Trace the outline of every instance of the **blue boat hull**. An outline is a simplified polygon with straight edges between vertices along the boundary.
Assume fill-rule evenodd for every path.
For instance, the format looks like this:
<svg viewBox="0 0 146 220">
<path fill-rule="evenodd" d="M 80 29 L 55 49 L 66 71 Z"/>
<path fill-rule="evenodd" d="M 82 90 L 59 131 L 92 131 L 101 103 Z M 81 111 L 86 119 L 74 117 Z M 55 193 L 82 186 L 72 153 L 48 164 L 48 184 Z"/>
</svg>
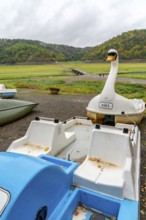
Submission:
<svg viewBox="0 0 146 220">
<path fill-rule="evenodd" d="M 16 92 L 9 92 L 5 91 L 7 92 L 0 92 L 0 98 L 6 99 L 7 98 L 13 98 L 16 94 Z"/>
<path fill-rule="evenodd" d="M 72 185 L 73 181 L 73 174 L 78 165 L 77 163 L 49 156 L 44 155 L 37 158 L 31 157 L 24 155 L 5 152 L 1 152 L 0 155 L 0 195 L 0 220 L 10 220 L 14 219 L 29 220 L 35 219 L 50 220 L 72 220 L 74 216 L 78 217 L 79 213 L 75 211 L 79 205 L 86 206 L 88 210 L 83 220 L 93 219 L 92 212 L 94 209 L 97 216 L 101 215 L 102 219 L 111 219 L 124 220 L 137 220 L 139 211 L 139 201 L 122 200 L 116 199 L 88 190 Z"/>
</svg>

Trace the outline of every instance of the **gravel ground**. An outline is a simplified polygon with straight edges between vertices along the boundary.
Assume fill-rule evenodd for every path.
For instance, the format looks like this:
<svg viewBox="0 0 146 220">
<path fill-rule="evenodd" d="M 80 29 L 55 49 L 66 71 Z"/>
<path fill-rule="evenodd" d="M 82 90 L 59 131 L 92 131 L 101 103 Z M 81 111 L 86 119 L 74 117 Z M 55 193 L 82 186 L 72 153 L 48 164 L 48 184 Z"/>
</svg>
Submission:
<svg viewBox="0 0 146 220">
<path fill-rule="evenodd" d="M 49 92 L 44 94 L 42 93 L 37 93 L 32 90 L 20 90 L 17 95 L 15 99 L 30 101 L 39 103 L 35 110 L 24 118 L 10 124 L 0 127 L 0 151 L 5 151 L 12 142 L 12 141 L 21 137 L 24 135 L 31 121 L 37 116 L 61 119 L 59 120 L 63 121 L 70 118 L 74 116 L 86 116 L 86 107 L 88 103 L 94 95 L 50 95 Z M 141 140 L 142 144 L 141 151 L 141 209 L 140 214 L 141 216 L 140 220 L 146 220 L 146 115 L 142 121 L 139 127 L 141 131 Z M 127 220 L 129 219 L 124 219 Z"/>
</svg>

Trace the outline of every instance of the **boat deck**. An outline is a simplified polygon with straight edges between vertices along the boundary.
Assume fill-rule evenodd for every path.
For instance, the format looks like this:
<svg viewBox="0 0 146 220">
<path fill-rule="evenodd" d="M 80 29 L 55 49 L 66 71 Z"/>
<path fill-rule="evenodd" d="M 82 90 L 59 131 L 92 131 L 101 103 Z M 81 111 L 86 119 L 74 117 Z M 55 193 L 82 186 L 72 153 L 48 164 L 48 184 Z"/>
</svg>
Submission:
<svg viewBox="0 0 146 220">
<path fill-rule="evenodd" d="M 20 153 L 32 156 L 38 156 L 42 154 L 46 154 L 73 161 L 80 163 L 82 163 L 87 155 L 89 150 L 93 131 L 96 125 L 89 120 L 77 118 L 75 119 L 68 120 L 66 124 L 60 123 L 56 124 L 53 122 L 41 120 L 37 122 L 38 121 L 33 121 L 27 131 L 25 136 L 13 142 L 7 151 L 15 152 L 16 153 Z M 100 129 L 104 131 L 112 130 L 116 134 L 121 133 L 124 127 L 120 125 L 120 127 L 116 126 L 112 126 L 100 125 Z M 128 127 L 129 133 L 133 126 Z M 60 134 L 60 131 L 64 135 L 63 138 Z M 66 139 L 63 143 L 62 139 Z M 60 139 L 56 139 L 60 136 Z M 55 148 L 55 153 L 53 152 Z M 54 132 L 54 135 L 51 133 Z"/>
<path fill-rule="evenodd" d="M 82 163 L 86 156 L 90 145 L 92 130 L 94 129 L 95 125 L 75 124 L 75 125 L 71 127 L 66 130 L 67 132 L 71 132 L 75 133 L 76 138 L 74 142 L 70 143 L 60 154 L 56 155 L 61 158 Z"/>
<path fill-rule="evenodd" d="M 72 220 L 114 220 L 118 219 L 116 217 L 108 216 L 91 208 L 85 207 L 83 205 L 79 205 L 75 211 L 73 216 Z"/>
<path fill-rule="evenodd" d="M 74 161 L 82 162 L 86 156 L 88 151 L 91 139 L 92 130 L 94 129 L 95 125 L 75 125 L 65 130 L 65 133 L 71 134 L 69 133 L 75 133 L 75 140 L 67 145 L 63 150 L 62 152 L 57 155 L 57 157 L 69 160 Z M 42 154 L 49 154 L 50 147 L 41 143 L 31 142 L 27 140 L 27 142 L 24 141 L 16 146 L 16 144 L 14 149 L 11 149 L 13 152 L 13 150 L 16 152 L 14 153 L 19 153 L 26 154 L 32 156 L 38 156 Z"/>
</svg>

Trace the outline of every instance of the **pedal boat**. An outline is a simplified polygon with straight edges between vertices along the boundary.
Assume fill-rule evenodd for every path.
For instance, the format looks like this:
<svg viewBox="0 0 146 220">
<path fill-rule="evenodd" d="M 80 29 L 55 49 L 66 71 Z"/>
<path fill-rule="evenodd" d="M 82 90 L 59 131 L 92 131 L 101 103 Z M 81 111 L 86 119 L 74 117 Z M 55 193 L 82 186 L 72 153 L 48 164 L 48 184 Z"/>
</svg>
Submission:
<svg viewBox="0 0 146 220">
<path fill-rule="evenodd" d="M 118 53 L 115 49 L 111 49 L 110 51 L 109 49 L 107 61 L 111 61 L 111 67 L 110 72 L 104 87 L 101 93 L 93 98 L 89 103 L 86 109 L 87 109 L 87 117 L 91 118 L 94 122 L 99 123 L 105 123 L 109 122 L 118 123 L 134 123 L 139 124 L 143 117 L 145 109 L 145 104 L 143 100 L 137 99 L 128 99 L 120 95 L 115 92 L 115 83 L 118 71 L 119 57 Z"/>
<path fill-rule="evenodd" d="M 5 154 L 5 159 L 0 159 L 4 164 L 0 168 L 0 186 L 9 193 L 9 201 L 5 204 L 6 210 L 4 214 L 12 217 L 7 219 L 15 219 L 14 216 L 19 216 L 21 212 L 21 219 L 31 220 L 38 216 L 37 220 L 41 215 L 43 220 L 83 220 L 87 219 L 120 220 L 139 220 L 140 159 L 140 133 L 137 125 L 117 123 L 113 126 L 94 124 L 89 119 L 76 117 L 64 122 L 43 118 L 36 118 L 36 120 L 32 121 L 24 137 L 14 141 L 10 146 Z M 9 166 L 5 166 L 5 160 L 10 160 Z M 2 175 L 5 170 L 6 175 Z M 10 169 L 8 173 L 6 169 Z M 4 184 L 8 181 L 7 185 Z"/>
</svg>

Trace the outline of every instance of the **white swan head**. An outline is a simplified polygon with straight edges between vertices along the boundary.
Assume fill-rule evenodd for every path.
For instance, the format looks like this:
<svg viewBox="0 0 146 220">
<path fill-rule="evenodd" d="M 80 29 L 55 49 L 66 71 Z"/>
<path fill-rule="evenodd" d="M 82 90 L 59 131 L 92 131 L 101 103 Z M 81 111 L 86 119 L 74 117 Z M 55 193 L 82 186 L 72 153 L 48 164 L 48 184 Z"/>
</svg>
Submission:
<svg viewBox="0 0 146 220">
<path fill-rule="evenodd" d="M 109 61 L 114 62 L 118 62 L 119 58 L 118 52 L 114 49 L 110 49 L 108 52 L 108 56 L 106 60 Z"/>
</svg>

